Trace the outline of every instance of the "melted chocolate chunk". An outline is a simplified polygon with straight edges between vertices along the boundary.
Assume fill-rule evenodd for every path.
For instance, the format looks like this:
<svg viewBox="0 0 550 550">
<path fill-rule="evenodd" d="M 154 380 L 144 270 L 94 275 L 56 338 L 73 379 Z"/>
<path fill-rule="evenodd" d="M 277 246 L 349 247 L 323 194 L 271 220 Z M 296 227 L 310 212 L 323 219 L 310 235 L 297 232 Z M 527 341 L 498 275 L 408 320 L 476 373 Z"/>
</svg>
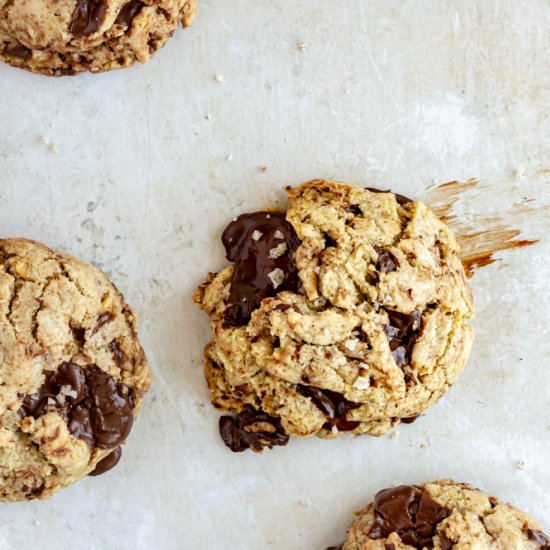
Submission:
<svg viewBox="0 0 550 550">
<path fill-rule="evenodd" d="M 403 195 L 395 193 L 393 193 L 397 201 L 401 206 L 408 203 L 413 202 L 415 202 L 411 199 Z M 370 187 L 366 187 L 366 189 L 374 193 L 392 193 L 392 191 L 388 190 L 382 190 L 375 188 Z"/>
<path fill-rule="evenodd" d="M 376 268 L 379 272 L 383 273 L 392 272 L 396 270 L 399 266 L 399 262 L 392 252 L 382 247 L 378 246 L 374 246 L 375 250 L 378 254 L 378 258 L 376 264 Z"/>
<path fill-rule="evenodd" d="M 125 4 L 119 13 L 115 21 L 115 24 L 127 27 L 130 27 L 134 19 L 145 5 L 144 3 L 138 0 L 132 0 Z"/>
<path fill-rule="evenodd" d="M 327 417 L 327 421 L 323 426 L 324 429 L 331 430 L 334 425 L 340 431 L 351 431 L 359 426 L 360 422 L 346 420 L 347 412 L 360 406 L 360 404 L 349 401 L 341 394 L 329 390 L 298 384 L 296 389 L 302 396 L 309 397 L 321 412 Z"/>
<path fill-rule="evenodd" d="M 68 30 L 76 37 L 85 37 L 97 31 L 101 25 L 107 10 L 107 3 L 103 0 L 78 0 L 77 5 L 73 13 L 71 22 Z"/>
<path fill-rule="evenodd" d="M 32 58 L 32 51 L 28 48 L 21 44 L 18 44 L 14 46 L 5 46 L 2 53 L 8 56 L 23 59 L 25 62 Z"/>
<path fill-rule="evenodd" d="M 91 476 L 95 476 L 102 475 L 116 466 L 120 460 L 122 454 L 122 450 L 120 446 L 113 450 L 110 454 L 98 462 L 94 470 L 87 475 Z"/>
<path fill-rule="evenodd" d="M 97 447 L 108 449 L 116 447 L 125 441 L 133 425 L 133 400 L 128 387 L 123 384 L 118 384 L 110 375 L 93 365 L 83 369 L 71 363 L 64 363 L 54 372 L 48 373 L 42 386 L 35 394 L 26 396 L 19 411 L 20 416 L 30 416 L 37 418 L 48 412 L 54 412 L 62 416 L 67 423 L 72 434 L 76 437 L 85 441 L 91 447 Z"/>
<path fill-rule="evenodd" d="M 421 311 L 415 310 L 410 314 L 404 314 L 399 312 L 388 310 L 389 322 L 383 328 L 387 336 L 393 357 L 399 367 L 409 364 L 414 346 L 421 330 Z"/>
<path fill-rule="evenodd" d="M 386 538 L 393 532 L 397 533 L 403 542 L 419 549 L 424 548 L 432 548 L 437 525 L 450 515 L 450 511 L 436 502 L 425 491 L 412 486 L 400 486 L 394 488 L 383 490 L 376 495 L 374 503 L 375 522 L 369 534 L 369 538 L 376 539 Z"/>
<path fill-rule="evenodd" d="M 226 323 L 232 326 L 241 326 L 249 322 L 252 311 L 258 308 L 264 298 L 275 296 L 279 291 L 287 290 L 296 292 L 299 287 L 298 271 L 294 262 L 294 254 L 300 242 L 292 226 L 286 221 L 284 212 L 259 212 L 251 214 L 243 214 L 227 226 L 222 236 L 222 241 L 226 251 L 226 258 L 234 264 L 228 301 L 229 305 L 225 318 Z"/>
<path fill-rule="evenodd" d="M 527 529 L 526 532 L 528 539 L 537 544 L 540 545 L 541 550 L 550 550 L 550 538 L 544 533 L 542 531 L 536 530 Z"/>
<path fill-rule="evenodd" d="M 280 420 L 272 417 L 262 411 L 256 410 L 248 406 L 245 410 L 235 416 L 222 416 L 219 421 L 219 431 L 222 439 L 227 447 L 228 447 L 234 452 L 241 452 L 251 448 L 254 452 L 261 452 L 266 447 L 270 449 L 274 446 L 283 446 L 288 443 L 289 437 L 284 431 L 281 425 Z M 267 424 L 271 429 L 265 429 Z"/>
</svg>

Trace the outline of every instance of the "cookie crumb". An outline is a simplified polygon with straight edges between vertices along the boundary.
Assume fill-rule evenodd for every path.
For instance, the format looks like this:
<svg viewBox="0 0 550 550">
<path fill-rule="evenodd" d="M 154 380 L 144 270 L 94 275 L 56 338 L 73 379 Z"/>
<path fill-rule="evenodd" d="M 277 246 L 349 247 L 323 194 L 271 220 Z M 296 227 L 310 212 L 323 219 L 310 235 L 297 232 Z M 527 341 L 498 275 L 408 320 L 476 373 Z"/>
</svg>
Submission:
<svg viewBox="0 0 550 550">
<path fill-rule="evenodd" d="M 212 115 L 208 113 L 205 115 L 205 119 L 209 121 L 212 120 Z"/>
<path fill-rule="evenodd" d="M 309 499 L 301 499 L 297 501 L 299 505 L 305 508 L 309 507 L 312 505 L 312 501 Z"/>
<path fill-rule="evenodd" d="M 399 437 L 399 432 L 396 431 L 392 433 L 390 437 L 393 440 L 397 440 Z"/>
<path fill-rule="evenodd" d="M 303 41 L 298 41 L 297 44 L 297 48 L 301 50 L 303 53 L 307 48 L 307 43 Z"/>
<path fill-rule="evenodd" d="M 227 161 L 231 161 L 233 160 L 233 156 L 234 155 L 231 154 L 227 155 L 226 159 Z"/>
<path fill-rule="evenodd" d="M 268 274 L 268 278 L 269 278 L 272 284 L 274 289 L 277 289 L 284 281 L 284 273 L 280 268 L 276 268 Z"/>
<path fill-rule="evenodd" d="M 224 76 L 220 74 L 216 74 L 214 77 L 214 80 L 220 83 L 224 81 Z"/>
<path fill-rule="evenodd" d="M 251 238 L 255 241 L 259 241 L 263 235 L 263 233 L 262 232 L 258 230 L 254 230 L 251 236 Z"/>
<path fill-rule="evenodd" d="M 348 350 L 353 351 L 355 350 L 358 342 L 357 340 L 350 340 L 352 339 L 345 341 L 345 346 Z"/>
<path fill-rule="evenodd" d="M 362 390 L 368 389 L 370 386 L 370 381 L 369 377 L 359 376 L 354 383 L 353 386 L 355 389 Z"/>
<path fill-rule="evenodd" d="M 267 170 L 267 166 L 263 165 L 262 164 L 259 168 L 260 171 L 262 172 L 266 172 Z"/>
<path fill-rule="evenodd" d="M 42 136 L 39 138 L 41 143 L 46 145 L 50 143 L 50 141 L 49 137 L 46 136 Z"/>
<path fill-rule="evenodd" d="M 57 144 L 52 144 L 49 149 L 50 152 L 56 154 L 58 154 L 60 151 L 60 146 Z"/>
<path fill-rule="evenodd" d="M 269 250 L 269 258 L 272 259 L 276 259 L 286 254 L 288 248 L 286 243 L 284 242 L 282 243 L 281 243 L 275 247 Z"/>
<path fill-rule="evenodd" d="M 516 467 L 517 465 L 517 469 L 522 470 L 526 469 L 525 468 L 525 464 L 524 461 L 518 461 Z"/>
</svg>

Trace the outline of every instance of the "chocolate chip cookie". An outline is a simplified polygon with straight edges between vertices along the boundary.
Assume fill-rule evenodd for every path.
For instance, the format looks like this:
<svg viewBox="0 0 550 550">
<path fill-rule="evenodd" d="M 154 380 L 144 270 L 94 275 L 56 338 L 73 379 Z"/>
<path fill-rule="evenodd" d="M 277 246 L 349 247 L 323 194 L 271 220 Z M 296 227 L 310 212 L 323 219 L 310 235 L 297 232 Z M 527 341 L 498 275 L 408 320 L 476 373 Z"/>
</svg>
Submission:
<svg viewBox="0 0 550 550">
<path fill-rule="evenodd" d="M 205 349 L 207 380 L 213 404 L 220 409 L 236 413 L 238 417 L 224 416 L 219 423 L 224 442 L 234 451 L 286 444 L 289 435 L 333 438 L 344 432 L 381 436 L 401 421 L 409 423 L 439 399 L 453 384 L 466 362 L 473 337 L 469 322 L 473 314 L 472 297 L 459 255 L 459 247 L 449 228 L 425 205 L 394 193 L 356 187 L 337 182 L 317 180 L 287 190 L 289 202 L 286 212 L 266 211 L 240 215 L 225 228 L 222 238 L 231 266 L 208 276 L 193 298 L 211 316 L 212 340 Z"/>
<path fill-rule="evenodd" d="M 151 381 L 151 373 L 137 337 L 137 320 L 118 290 L 99 269 L 68 255 L 54 252 L 42 244 L 22 239 L 2 239 L 0 246 L 0 500 L 25 500 L 48 497 L 88 474 L 97 475 L 114 466 L 120 458 L 120 446 L 128 437 L 135 417 Z"/>
<path fill-rule="evenodd" d="M 550 538 L 544 534 L 536 521 L 523 512 L 488 495 L 468 484 L 444 480 L 418 485 L 404 485 L 380 491 L 375 497 L 374 502 L 357 514 L 357 519 L 350 525 L 345 543 L 337 548 L 341 550 L 396 550 L 433 548 L 444 550 L 456 549 L 501 550 L 550 550 Z"/>
<path fill-rule="evenodd" d="M 191 25 L 196 12 L 196 0 L 4 0 L 0 0 L 0 61 L 41 74 L 57 76 L 72 75 L 85 71 L 96 73 L 131 66 L 137 61 L 144 63 L 170 38 L 180 22 L 185 27 Z"/>
</svg>

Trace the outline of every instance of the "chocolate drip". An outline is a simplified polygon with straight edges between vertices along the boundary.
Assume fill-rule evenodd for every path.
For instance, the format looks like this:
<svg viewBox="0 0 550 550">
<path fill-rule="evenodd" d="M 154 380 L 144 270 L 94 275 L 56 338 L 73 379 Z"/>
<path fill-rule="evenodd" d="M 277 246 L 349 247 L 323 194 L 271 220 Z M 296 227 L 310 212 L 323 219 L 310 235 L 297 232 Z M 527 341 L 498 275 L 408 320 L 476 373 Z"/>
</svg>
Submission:
<svg viewBox="0 0 550 550">
<path fill-rule="evenodd" d="M 438 524 L 450 515 L 450 511 L 430 497 L 426 491 L 413 486 L 401 486 L 384 490 L 376 495 L 374 503 L 375 522 L 369 534 L 369 538 L 376 539 L 386 538 L 392 533 L 396 532 L 404 543 L 419 549 L 426 548 L 433 548 L 433 538 L 436 533 L 436 528 Z"/>
<path fill-rule="evenodd" d="M 360 422 L 346 420 L 347 412 L 360 406 L 360 404 L 349 401 L 341 394 L 329 390 L 298 384 L 296 389 L 302 396 L 309 397 L 321 412 L 327 417 L 327 421 L 323 426 L 324 429 L 331 430 L 334 425 L 340 431 L 351 431 L 358 427 Z"/>
<path fill-rule="evenodd" d="M 282 427 L 279 419 L 274 418 L 262 411 L 257 410 L 248 406 L 245 410 L 235 416 L 222 416 L 219 421 L 219 431 L 222 439 L 227 447 L 228 447 L 234 452 L 241 452 L 251 448 L 254 452 L 262 452 L 265 447 L 270 449 L 274 446 L 283 446 L 288 443 L 289 437 L 284 431 Z"/>
<path fill-rule="evenodd" d="M 402 367 L 410 363 L 412 352 L 421 329 L 421 314 L 419 310 L 415 310 L 410 314 L 406 314 L 391 310 L 387 310 L 389 321 L 383 328 L 387 336 L 392 354 L 397 366 Z"/>
<path fill-rule="evenodd" d="M 89 446 L 110 449 L 116 447 L 125 441 L 133 425 L 133 400 L 128 387 L 123 384 L 118 384 L 110 375 L 93 365 L 84 369 L 71 363 L 64 363 L 55 371 L 47 374 L 44 383 L 35 394 L 26 396 L 18 412 L 23 417 L 30 416 L 37 418 L 49 412 L 53 412 L 63 417 L 74 436 L 85 441 Z"/>
<path fill-rule="evenodd" d="M 248 322 L 253 311 L 258 308 L 264 298 L 275 296 L 279 291 L 287 290 L 297 292 L 299 285 L 298 271 L 294 261 L 294 256 L 300 242 L 291 224 L 286 221 L 284 212 L 258 212 L 251 214 L 243 214 L 227 226 L 222 236 L 222 240 L 228 260 L 234 263 L 234 270 L 232 275 L 230 291 L 225 319 L 226 323 L 232 326 L 242 326 Z"/>
</svg>

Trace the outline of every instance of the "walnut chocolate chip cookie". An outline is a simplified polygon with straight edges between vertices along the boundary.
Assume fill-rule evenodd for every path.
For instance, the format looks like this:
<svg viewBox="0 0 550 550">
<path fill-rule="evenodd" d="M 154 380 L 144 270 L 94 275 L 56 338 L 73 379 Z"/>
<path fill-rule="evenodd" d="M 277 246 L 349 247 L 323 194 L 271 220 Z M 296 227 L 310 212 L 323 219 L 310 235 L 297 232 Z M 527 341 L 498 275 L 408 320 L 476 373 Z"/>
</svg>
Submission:
<svg viewBox="0 0 550 550">
<path fill-rule="evenodd" d="M 374 502 L 357 514 L 357 519 L 349 526 L 346 541 L 342 546 L 332 547 L 332 550 L 402 550 L 434 548 L 440 550 L 460 549 L 493 550 L 550 550 L 550 538 L 542 532 L 537 522 L 525 513 L 488 495 L 468 484 L 445 480 L 416 485 L 404 485 L 380 491 L 375 497 Z"/>
<path fill-rule="evenodd" d="M 87 475 L 97 475 L 113 467 L 120 459 L 120 446 L 128 437 L 135 417 L 151 381 L 151 373 L 138 340 L 136 318 L 117 289 L 100 270 L 78 259 L 53 251 L 41 244 L 23 239 L 2 239 L 0 243 L 0 500 L 26 500 L 47 497 Z"/>
<path fill-rule="evenodd" d="M 169 40 L 180 21 L 184 27 L 191 25 L 196 12 L 196 0 L 0 0 L 0 61 L 34 72 L 52 76 L 72 75 L 85 71 L 96 73 L 131 66 L 137 61 L 144 63 Z"/>
<path fill-rule="evenodd" d="M 207 380 L 215 407 L 238 414 L 220 418 L 220 432 L 224 441 L 233 451 L 257 450 L 287 443 L 288 435 L 332 437 L 348 431 L 358 434 L 383 435 L 399 422 L 410 422 L 433 404 L 451 387 L 466 364 L 472 341 L 472 297 L 458 253 L 460 248 L 448 227 L 425 205 L 390 192 L 361 188 L 337 182 L 316 180 L 288 190 L 289 204 L 286 212 L 265 211 L 238 216 L 225 230 L 222 238 L 231 266 L 208 276 L 193 298 L 211 316 L 212 340 L 205 350 Z"/>
</svg>

